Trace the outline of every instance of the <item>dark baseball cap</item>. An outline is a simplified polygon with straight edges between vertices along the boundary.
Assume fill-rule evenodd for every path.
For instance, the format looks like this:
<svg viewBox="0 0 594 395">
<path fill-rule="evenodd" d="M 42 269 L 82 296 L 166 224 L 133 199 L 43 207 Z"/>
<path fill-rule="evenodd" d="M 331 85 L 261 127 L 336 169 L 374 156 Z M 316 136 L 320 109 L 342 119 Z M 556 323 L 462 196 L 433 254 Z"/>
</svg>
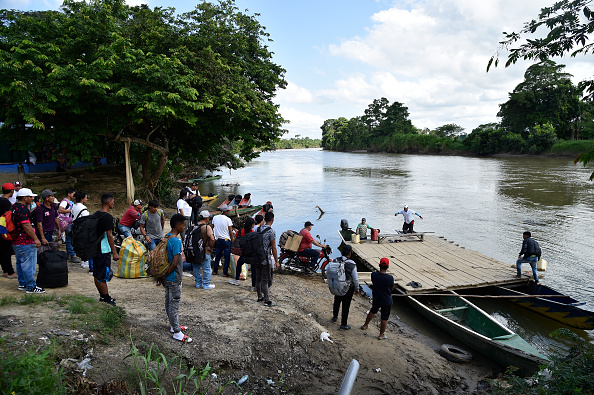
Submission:
<svg viewBox="0 0 594 395">
<path fill-rule="evenodd" d="M 343 255 L 345 254 L 349 254 L 347 253 L 352 252 L 352 246 L 348 245 L 344 245 L 342 249 L 342 253 Z"/>
<path fill-rule="evenodd" d="M 306 221 L 304 225 L 304 227 L 313 226 L 314 224 L 312 222 L 308 221 Z"/>
</svg>

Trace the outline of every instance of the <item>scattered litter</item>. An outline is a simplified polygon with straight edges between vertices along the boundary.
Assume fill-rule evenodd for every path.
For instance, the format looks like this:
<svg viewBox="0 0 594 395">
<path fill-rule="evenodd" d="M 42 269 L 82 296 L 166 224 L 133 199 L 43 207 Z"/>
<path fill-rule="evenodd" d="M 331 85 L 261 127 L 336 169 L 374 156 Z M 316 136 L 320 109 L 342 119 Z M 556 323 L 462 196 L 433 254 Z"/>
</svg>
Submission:
<svg viewBox="0 0 594 395">
<path fill-rule="evenodd" d="M 268 379 L 267 382 L 269 385 L 273 385 L 274 383 L 275 382 L 271 379 Z"/>
<path fill-rule="evenodd" d="M 330 334 L 327 332 L 322 332 L 320 336 L 321 341 L 324 342 L 325 340 L 330 342 L 333 343 L 333 341 L 329 338 Z"/>
<path fill-rule="evenodd" d="M 77 364 L 78 369 L 86 371 L 87 369 L 91 369 L 93 367 L 88 363 L 92 360 L 89 358 L 84 358 L 81 362 Z"/>
<path fill-rule="evenodd" d="M 377 368 L 376 370 L 375 368 L 375 372 L 379 373 L 380 371 L 381 373 L 381 368 Z"/>
<path fill-rule="evenodd" d="M 45 342 L 47 342 L 49 340 L 48 337 L 42 336 L 44 337 L 40 337 L 39 340 L 41 340 Z"/>
<path fill-rule="evenodd" d="M 237 380 L 237 385 L 241 385 L 247 381 L 248 379 L 248 375 L 244 375 L 238 382 Z"/>
<path fill-rule="evenodd" d="M 216 373 L 212 373 L 212 378 L 216 380 L 218 377 Z"/>
</svg>

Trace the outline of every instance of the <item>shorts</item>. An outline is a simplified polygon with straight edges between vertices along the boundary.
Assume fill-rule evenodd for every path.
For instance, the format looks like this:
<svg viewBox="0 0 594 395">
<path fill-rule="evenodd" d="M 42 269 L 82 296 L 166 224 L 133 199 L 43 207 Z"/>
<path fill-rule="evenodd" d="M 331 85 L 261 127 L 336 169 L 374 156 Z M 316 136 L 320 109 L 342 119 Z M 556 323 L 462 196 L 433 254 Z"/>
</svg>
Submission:
<svg viewBox="0 0 594 395">
<path fill-rule="evenodd" d="M 381 308 L 381 320 L 388 320 L 390 315 L 391 307 L 391 305 L 379 305 L 373 304 L 371 310 L 369 311 L 373 314 L 376 314 Z"/>
<path fill-rule="evenodd" d="M 102 253 L 93 259 L 93 275 L 97 280 L 99 282 L 109 282 L 113 276 L 113 272 L 111 270 L 111 253 Z"/>
</svg>

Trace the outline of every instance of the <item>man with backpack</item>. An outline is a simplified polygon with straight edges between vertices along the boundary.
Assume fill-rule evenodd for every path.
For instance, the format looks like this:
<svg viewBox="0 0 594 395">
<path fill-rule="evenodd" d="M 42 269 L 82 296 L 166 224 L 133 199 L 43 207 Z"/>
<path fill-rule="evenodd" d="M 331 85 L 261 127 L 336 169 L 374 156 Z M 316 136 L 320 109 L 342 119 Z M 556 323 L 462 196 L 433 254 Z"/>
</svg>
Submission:
<svg viewBox="0 0 594 395">
<path fill-rule="evenodd" d="M 191 224 L 195 225 L 199 222 L 200 218 L 200 209 L 203 203 L 203 200 L 198 189 L 198 182 L 194 181 L 191 186 L 188 190 L 189 197 L 188 197 L 187 201 L 192 210 L 191 219 Z"/>
<path fill-rule="evenodd" d="M 197 224 L 193 225 L 190 231 L 186 232 L 186 238 L 184 241 L 184 251 L 186 258 L 192 265 L 195 281 L 196 288 L 202 288 L 206 290 L 214 289 L 215 285 L 210 283 L 212 269 L 211 266 L 211 254 L 215 241 L 212 228 L 208 224 L 211 217 L 212 216 L 208 210 L 203 210 L 199 215 L 199 220 Z M 202 268 L 202 275 L 199 273 Z"/>
<path fill-rule="evenodd" d="M 212 274 L 215 275 L 218 273 L 219 263 L 221 258 L 224 254 L 223 277 L 229 277 L 228 271 L 230 259 L 230 248 L 234 238 L 232 230 L 233 223 L 228 216 L 230 209 L 228 205 L 222 205 L 220 208 L 221 214 L 214 217 L 213 220 L 213 226 L 215 241 L 215 248 L 217 251 L 213 267 L 214 266 Z"/>
<path fill-rule="evenodd" d="M 37 249 L 41 244 L 31 224 L 31 213 L 29 209 L 35 196 L 29 188 L 21 188 L 17 194 L 17 200 L 12 209 L 11 218 L 15 228 L 16 240 L 12 241 L 16 259 L 16 266 L 19 284 L 18 289 L 30 294 L 41 294 L 46 291 L 35 283 L 35 274 L 37 263 Z"/>
<path fill-rule="evenodd" d="M 71 224 L 73 220 L 72 210 L 74 205 L 74 197 L 76 190 L 69 186 L 66 190 L 66 196 L 60 203 L 58 207 L 58 217 L 60 228 L 65 236 L 64 240 L 66 245 L 66 250 L 70 260 L 73 263 L 81 263 L 81 260 L 75 256 L 75 252 L 72 246 L 72 237 Z"/>
<path fill-rule="evenodd" d="M 55 229 L 58 228 L 58 237 L 61 238 L 62 231 L 61 233 L 58 217 L 58 211 L 56 206 L 54 203 L 54 197 L 55 193 L 48 189 L 42 190 L 41 197 L 42 201 L 40 206 L 35 209 L 35 217 L 38 234 L 41 241 L 42 245 L 47 245 L 53 241 L 53 234 Z"/>
<path fill-rule="evenodd" d="M 276 233 L 271 227 L 274 221 L 274 212 L 266 212 L 264 218 L 265 224 L 259 227 L 257 231 L 250 234 L 260 233 L 262 238 L 262 244 L 264 248 L 265 259 L 260 262 L 251 262 L 255 264 L 256 272 L 256 290 L 258 297 L 258 302 L 264 302 L 264 306 L 271 307 L 276 305 L 270 300 L 269 293 L 269 288 L 272 284 L 272 276 L 273 268 L 279 268 L 278 254 L 275 241 L 276 237 Z"/>
<path fill-rule="evenodd" d="M 342 303 L 341 330 L 348 330 L 352 328 L 348 325 L 348 316 L 353 294 L 359 294 L 359 287 L 358 276 L 355 262 L 350 259 L 352 252 L 352 247 L 349 245 L 344 245 L 342 251 L 342 256 L 327 265 L 326 272 L 328 279 L 329 288 L 334 295 L 333 313 L 332 322 L 336 323 L 338 319 L 338 314 Z"/>
<path fill-rule="evenodd" d="M 0 265 L 3 272 L 2 276 L 11 279 L 18 278 L 13 268 L 11 259 L 12 251 L 12 241 L 8 235 L 1 235 L 6 237 L 0 237 Z M 12 205 L 9 199 L 14 193 L 14 186 L 10 183 L 5 183 L 2 187 L 2 195 L 0 198 L 0 216 L 4 216 L 5 213 L 10 212 Z"/>
<path fill-rule="evenodd" d="M 149 251 L 152 251 L 160 242 L 163 236 L 163 232 L 165 217 L 163 210 L 159 209 L 159 204 L 158 200 L 150 200 L 148 203 L 148 209 L 141 214 L 140 223 L 140 231 L 144 237 Z"/>
<path fill-rule="evenodd" d="M 365 322 L 361 327 L 362 330 L 367 330 L 369 324 L 377 312 L 381 309 L 381 317 L 380 332 L 378 338 L 380 340 L 384 340 L 387 338 L 385 335 L 387 324 L 390 314 L 391 307 L 393 303 L 392 294 L 394 287 L 394 277 L 386 273 L 389 266 L 389 259 L 385 257 L 380 259 L 379 267 L 380 271 L 372 272 L 371 277 L 373 288 L 373 300 L 372 307 L 366 318 Z"/>
<path fill-rule="evenodd" d="M 114 224 L 113 216 L 109 212 L 113 209 L 115 202 L 113 194 L 109 193 L 104 193 L 101 197 L 101 210 L 93 214 L 98 218 L 96 230 L 96 233 L 101 239 L 97 256 L 93 258 L 93 275 L 95 285 L 100 295 L 99 301 L 107 303 L 116 306 L 115 300 L 109 295 L 107 282 L 111 280 L 113 273 L 111 269 L 111 261 L 118 261 L 119 256 L 115 247 L 113 236 Z"/>
</svg>

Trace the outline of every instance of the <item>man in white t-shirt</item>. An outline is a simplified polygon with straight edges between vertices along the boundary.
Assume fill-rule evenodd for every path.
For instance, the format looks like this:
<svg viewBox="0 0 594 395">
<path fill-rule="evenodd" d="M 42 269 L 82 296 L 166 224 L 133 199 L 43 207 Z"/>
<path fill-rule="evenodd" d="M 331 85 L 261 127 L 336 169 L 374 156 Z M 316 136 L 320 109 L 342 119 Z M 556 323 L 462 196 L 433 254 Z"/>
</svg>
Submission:
<svg viewBox="0 0 594 395">
<path fill-rule="evenodd" d="M 76 202 L 72 208 L 71 213 L 74 221 L 78 218 L 90 215 L 90 214 L 86 206 L 88 200 L 88 196 L 86 192 L 81 191 L 77 191 L 74 196 Z M 85 261 L 81 262 L 81 266 L 85 269 L 89 269 L 89 272 L 92 272 L 93 268 L 93 261 L 91 258 L 89 261 Z"/>
<path fill-rule="evenodd" d="M 186 219 L 186 226 L 184 227 L 184 231 L 180 233 L 180 238 L 181 236 L 182 242 L 184 240 L 186 231 L 189 227 L 190 221 L 192 214 L 192 208 L 188 203 L 186 199 L 188 198 L 188 192 L 186 188 L 185 188 L 180 191 L 180 195 L 177 204 L 177 210 L 179 214 L 183 215 Z"/>
<path fill-rule="evenodd" d="M 215 257 L 214 266 L 212 274 L 216 275 L 218 272 L 220 257 L 224 254 L 223 277 L 229 277 L 228 271 L 230 259 L 230 248 L 234 238 L 232 230 L 232 221 L 227 215 L 230 209 L 227 205 L 222 205 L 220 208 L 222 214 L 214 216 L 212 221 L 214 230 L 214 236 L 216 240 L 215 244 L 215 248 L 217 252 Z"/>
</svg>

